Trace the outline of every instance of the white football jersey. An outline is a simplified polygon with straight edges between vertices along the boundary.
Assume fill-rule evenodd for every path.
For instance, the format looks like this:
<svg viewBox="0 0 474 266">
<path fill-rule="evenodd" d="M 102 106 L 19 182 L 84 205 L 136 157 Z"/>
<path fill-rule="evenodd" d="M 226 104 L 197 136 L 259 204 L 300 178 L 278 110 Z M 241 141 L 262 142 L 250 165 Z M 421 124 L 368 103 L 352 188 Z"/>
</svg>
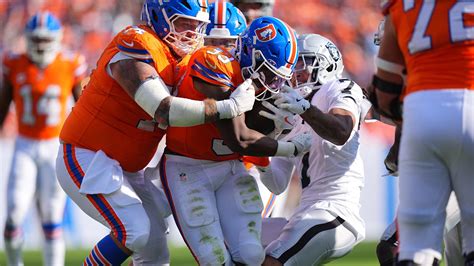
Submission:
<svg viewBox="0 0 474 266">
<path fill-rule="evenodd" d="M 305 131 L 313 133 L 313 141 L 309 153 L 292 159 L 295 169 L 301 178 L 303 189 L 301 204 L 320 204 L 322 209 L 329 209 L 346 220 L 362 234 L 364 234 L 364 223 L 359 214 L 360 204 L 360 195 L 364 182 L 364 171 L 363 164 L 359 149 L 359 135 L 360 121 L 364 119 L 367 109 L 362 90 L 355 82 L 347 79 L 340 79 L 331 81 L 323 85 L 314 95 L 311 100 L 311 104 L 326 113 L 335 108 L 340 108 L 351 112 L 356 119 L 355 124 L 350 137 L 344 145 L 336 145 L 322 138 L 305 122 L 300 118 L 297 125 L 284 139 L 289 139 Z"/>
</svg>

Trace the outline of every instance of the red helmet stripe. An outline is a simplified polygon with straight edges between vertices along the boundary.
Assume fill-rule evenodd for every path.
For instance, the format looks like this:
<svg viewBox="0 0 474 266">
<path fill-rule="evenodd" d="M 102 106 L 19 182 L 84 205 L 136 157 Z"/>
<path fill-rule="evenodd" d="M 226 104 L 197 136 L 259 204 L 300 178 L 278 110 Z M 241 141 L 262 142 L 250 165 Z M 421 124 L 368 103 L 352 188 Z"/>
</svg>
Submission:
<svg viewBox="0 0 474 266">
<path fill-rule="evenodd" d="M 216 24 L 218 28 L 224 28 L 226 23 L 226 1 L 224 0 L 217 0 L 216 5 L 215 4 L 216 9 L 215 9 L 217 13 L 215 14 L 216 19 L 215 24 Z"/>
<path fill-rule="evenodd" d="M 207 0 L 200 0 L 201 6 L 201 11 L 203 12 L 207 12 Z"/>
</svg>

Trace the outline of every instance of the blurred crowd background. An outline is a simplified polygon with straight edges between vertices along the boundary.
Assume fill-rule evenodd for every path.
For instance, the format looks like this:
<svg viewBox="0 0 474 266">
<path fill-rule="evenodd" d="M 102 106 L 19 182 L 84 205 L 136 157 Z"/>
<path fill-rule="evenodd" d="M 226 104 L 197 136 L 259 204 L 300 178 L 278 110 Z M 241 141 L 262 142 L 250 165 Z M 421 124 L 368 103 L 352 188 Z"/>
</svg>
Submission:
<svg viewBox="0 0 474 266">
<path fill-rule="evenodd" d="M 25 41 L 23 35 L 23 29 L 27 19 L 39 10 L 49 10 L 59 17 L 64 26 L 64 44 L 66 48 L 79 51 L 86 56 L 90 71 L 94 68 L 95 63 L 105 47 L 115 34 L 128 25 L 140 23 L 139 17 L 143 0 L 0 0 L 0 54 L 10 51 L 15 52 L 22 52 L 25 48 Z M 373 61 L 377 48 L 373 43 L 373 36 L 381 18 L 379 1 L 365 0 L 276 0 L 274 16 L 281 18 L 300 33 L 319 33 L 329 38 L 339 47 L 343 56 L 346 73 L 359 84 L 364 87 L 369 83 L 374 69 Z M 391 138 L 392 132 L 388 127 L 368 125 L 369 131 L 384 138 Z M 14 126 L 8 126 L 7 131 L 14 130 Z"/>
</svg>

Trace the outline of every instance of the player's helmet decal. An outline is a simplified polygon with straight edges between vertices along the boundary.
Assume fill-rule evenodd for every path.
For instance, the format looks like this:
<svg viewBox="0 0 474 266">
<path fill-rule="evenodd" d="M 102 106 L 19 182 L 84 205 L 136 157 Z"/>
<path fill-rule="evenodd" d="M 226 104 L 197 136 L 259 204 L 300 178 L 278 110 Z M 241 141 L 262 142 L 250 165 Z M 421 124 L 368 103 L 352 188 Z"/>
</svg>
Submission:
<svg viewBox="0 0 474 266">
<path fill-rule="evenodd" d="M 276 37 L 276 30 L 274 25 L 273 24 L 269 24 L 261 28 L 256 29 L 255 32 L 258 40 L 264 42 L 270 41 Z"/>
<path fill-rule="evenodd" d="M 338 49 L 333 43 L 329 42 L 325 45 L 334 61 L 338 61 L 341 57 L 340 53 Z"/>
</svg>

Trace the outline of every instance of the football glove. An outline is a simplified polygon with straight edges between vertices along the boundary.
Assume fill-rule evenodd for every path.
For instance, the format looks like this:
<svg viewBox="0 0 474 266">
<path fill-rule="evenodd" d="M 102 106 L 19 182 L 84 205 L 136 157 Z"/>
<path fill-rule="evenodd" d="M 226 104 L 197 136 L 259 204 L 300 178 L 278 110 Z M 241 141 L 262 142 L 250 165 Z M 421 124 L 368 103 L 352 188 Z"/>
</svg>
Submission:
<svg viewBox="0 0 474 266">
<path fill-rule="evenodd" d="M 310 108 L 311 105 L 310 102 L 303 98 L 299 93 L 289 86 L 285 85 L 282 88 L 280 93 L 276 97 L 275 104 L 278 108 L 285 109 L 295 114 L 301 114 Z"/>
</svg>

